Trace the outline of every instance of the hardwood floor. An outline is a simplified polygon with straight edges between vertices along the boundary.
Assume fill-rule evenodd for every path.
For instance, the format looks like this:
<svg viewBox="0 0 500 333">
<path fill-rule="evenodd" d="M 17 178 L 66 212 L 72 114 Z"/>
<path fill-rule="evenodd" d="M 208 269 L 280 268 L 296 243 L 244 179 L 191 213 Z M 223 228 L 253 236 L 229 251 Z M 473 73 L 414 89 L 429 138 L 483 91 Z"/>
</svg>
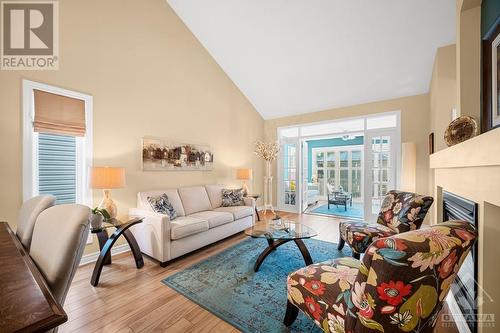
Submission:
<svg viewBox="0 0 500 333">
<path fill-rule="evenodd" d="M 190 254 L 176 261 L 164 268 L 146 258 L 144 268 L 136 269 L 132 254 L 128 252 L 113 256 L 113 265 L 104 267 L 98 287 L 91 287 L 90 280 L 94 263 L 82 266 L 78 269 L 64 305 L 69 318 L 67 323 L 59 327 L 59 332 L 225 332 L 239 332 L 237 329 L 161 283 L 161 280 L 170 275 L 229 247 L 246 238 L 245 234 L 241 233 Z M 318 232 L 318 239 L 334 242 L 338 242 L 338 224 L 340 220 L 336 218 L 305 214 L 279 213 L 282 217 L 307 224 Z M 457 332 L 448 327 L 435 332 Z"/>
</svg>

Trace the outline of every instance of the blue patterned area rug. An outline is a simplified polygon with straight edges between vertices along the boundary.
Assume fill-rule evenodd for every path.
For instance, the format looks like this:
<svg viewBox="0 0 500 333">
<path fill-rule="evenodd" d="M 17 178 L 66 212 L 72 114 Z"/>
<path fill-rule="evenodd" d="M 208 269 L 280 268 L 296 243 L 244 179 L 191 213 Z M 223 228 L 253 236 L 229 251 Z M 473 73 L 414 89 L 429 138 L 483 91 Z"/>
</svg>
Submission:
<svg viewBox="0 0 500 333">
<path fill-rule="evenodd" d="M 352 203 L 352 207 L 348 205 L 346 211 L 343 205 L 336 206 L 331 204 L 329 210 L 327 204 L 322 205 L 312 210 L 313 214 L 314 213 L 339 216 L 344 217 L 358 218 L 359 219 L 363 218 L 363 205 L 360 203 Z"/>
<path fill-rule="evenodd" d="M 286 278 L 289 273 L 305 266 L 301 253 L 293 241 L 287 243 L 279 247 L 265 259 L 258 272 L 254 273 L 253 266 L 258 256 L 267 246 L 266 239 L 253 239 L 249 238 L 224 251 L 166 278 L 162 282 L 230 324 L 242 331 L 255 333 L 259 332 L 322 332 L 314 323 L 301 313 L 289 331 L 285 327 L 282 323 L 284 317 L 286 305 Z M 350 251 L 347 246 L 341 251 L 337 251 L 337 244 L 313 239 L 306 239 L 304 241 L 315 263 L 338 257 L 350 256 Z"/>
</svg>

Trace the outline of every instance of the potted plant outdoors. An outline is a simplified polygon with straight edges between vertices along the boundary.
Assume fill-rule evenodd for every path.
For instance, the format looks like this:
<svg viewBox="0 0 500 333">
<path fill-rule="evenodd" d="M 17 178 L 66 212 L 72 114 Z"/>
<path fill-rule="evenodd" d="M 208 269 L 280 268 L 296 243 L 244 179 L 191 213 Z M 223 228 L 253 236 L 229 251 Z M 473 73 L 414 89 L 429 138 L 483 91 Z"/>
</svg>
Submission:
<svg viewBox="0 0 500 333">
<path fill-rule="evenodd" d="M 98 229 L 102 227 L 102 225 L 103 221 L 107 221 L 111 218 L 109 213 L 106 209 L 102 208 L 96 207 L 92 210 L 92 214 L 90 223 L 92 228 L 94 229 Z"/>
</svg>

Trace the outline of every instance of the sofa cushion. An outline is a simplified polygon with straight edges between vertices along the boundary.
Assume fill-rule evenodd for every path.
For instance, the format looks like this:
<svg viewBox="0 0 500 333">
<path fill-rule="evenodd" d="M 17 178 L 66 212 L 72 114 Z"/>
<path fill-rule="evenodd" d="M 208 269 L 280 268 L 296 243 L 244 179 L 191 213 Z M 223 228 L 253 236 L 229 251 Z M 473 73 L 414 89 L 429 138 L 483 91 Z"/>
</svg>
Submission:
<svg viewBox="0 0 500 333">
<path fill-rule="evenodd" d="M 158 213 L 164 214 L 169 216 L 170 220 L 174 220 L 177 216 L 177 214 L 170 201 L 168 197 L 165 193 L 164 193 L 159 196 L 148 196 L 147 199 L 151 206 L 153 210 L 154 211 Z"/>
<path fill-rule="evenodd" d="M 244 205 L 243 198 L 244 193 L 243 189 L 239 188 L 241 189 L 224 189 L 222 192 L 222 206 L 225 207 L 236 206 L 240 206 Z"/>
<path fill-rule="evenodd" d="M 205 211 L 201 212 L 200 212 L 189 215 L 189 217 L 192 217 L 205 220 L 209 222 L 209 228 L 212 228 L 234 221 L 233 213 L 227 212 Z"/>
<path fill-rule="evenodd" d="M 138 208 L 146 210 L 153 211 L 153 210 L 147 199 L 149 197 L 159 196 L 164 193 L 168 196 L 169 200 L 177 214 L 177 216 L 184 216 L 186 215 L 177 189 L 167 189 L 165 190 L 157 190 L 141 192 L 138 193 L 138 205 L 137 203 Z"/>
<path fill-rule="evenodd" d="M 225 187 L 222 185 L 205 185 L 206 190 L 210 200 L 212 208 L 213 209 L 220 207 L 221 207 L 222 203 L 222 191 Z"/>
<path fill-rule="evenodd" d="M 195 213 L 212 209 L 208 195 L 205 187 L 201 186 L 197 186 L 195 187 L 189 187 L 179 188 L 178 191 L 180 197 L 185 211 L 185 215 L 189 215 Z"/>
<path fill-rule="evenodd" d="M 206 231 L 209 229 L 208 221 L 197 218 L 184 216 L 185 217 L 179 217 L 170 223 L 171 225 L 171 239 L 174 240 L 179 239 L 195 234 Z"/>
<path fill-rule="evenodd" d="M 253 211 L 252 207 L 246 206 L 234 206 L 230 207 L 220 207 L 214 210 L 214 211 L 221 212 L 228 212 L 233 214 L 235 220 L 249 216 L 252 216 L 254 212 Z"/>
</svg>

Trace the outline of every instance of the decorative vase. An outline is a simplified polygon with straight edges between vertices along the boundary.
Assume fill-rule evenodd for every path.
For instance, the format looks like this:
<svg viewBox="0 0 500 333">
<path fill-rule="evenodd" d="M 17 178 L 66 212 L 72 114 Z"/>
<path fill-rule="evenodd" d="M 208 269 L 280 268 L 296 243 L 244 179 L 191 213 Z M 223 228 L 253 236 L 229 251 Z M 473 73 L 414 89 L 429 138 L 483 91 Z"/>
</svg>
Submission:
<svg viewBox="0 0 500 333">
<path fill-rule="evenodd" d="M 93 214 L 91 215 L 90 224 L 92 229 L 100 229 L 102 226 L 104 218 L 103 217 L 101 214 Z"/>
<path fill-rule="evenodd" d="M 271 162 L 270 160 L 266 160 L 266 171 L 264 189 L 264 214 L 266 213 L 269 208 L 274 214 L 274 209 L 272 203 L 272 178 L 273 178 L 271 174 Z"/>
</svg>

